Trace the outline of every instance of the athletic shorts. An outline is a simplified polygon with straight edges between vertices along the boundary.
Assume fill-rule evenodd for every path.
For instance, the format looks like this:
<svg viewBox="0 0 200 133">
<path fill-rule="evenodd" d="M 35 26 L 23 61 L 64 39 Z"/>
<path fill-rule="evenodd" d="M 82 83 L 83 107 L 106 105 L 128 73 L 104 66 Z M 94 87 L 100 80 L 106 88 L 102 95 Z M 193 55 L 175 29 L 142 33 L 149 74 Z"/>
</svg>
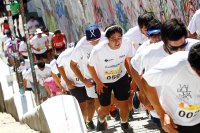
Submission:
<svg viewBox="0 0 200 133">
<path fill-rule="evenodd" d="M 12 16 L 12 20 L 19 19 L 19 14 L 14 15 Z"/>
<path fill-rule="evenodd" d="M 79 103 L 86 102 L 84 101 L 89 100 L 92 99 L 88 97 L 86 91 L 85 87 L 76 87 L 74 88 L 69 90 L 72 96 L 73 96 L 77 99 Z"/>
<path fill-rule="evenodd" d="M 199 124 L 192 126 L 184 126 L 176 125 L 179 127 L 177 129 L 179 133 L 199 133 L 200 131 L 200 122 Z"/>
<path fill-rule="evenodd" d="M 127 74 L 121 78 L 117 81 L 113 83 L 103 83 L 109 88 L 103 88 L 103 93 L 99 95 L 98 93 L 98 98 L 100 102 L 100 105 L 103 106 L 107 106 L 111 104 L 111 95 L 113 90 L 114 94 L 114 97 L 119 101 L 123 101 L 128 100 L 128 99 L 130 95 L 130 86 L 128 78 L 128 74 Z"/>
<path fill-rule="evenodd" d="M 43 52 L 45 53 L 39 54 L 33 54 L 35 55 L 37 60 L 41 60 L 41 58 L 43 58 L 47 59 L 47 51 Z"/>
</svg>

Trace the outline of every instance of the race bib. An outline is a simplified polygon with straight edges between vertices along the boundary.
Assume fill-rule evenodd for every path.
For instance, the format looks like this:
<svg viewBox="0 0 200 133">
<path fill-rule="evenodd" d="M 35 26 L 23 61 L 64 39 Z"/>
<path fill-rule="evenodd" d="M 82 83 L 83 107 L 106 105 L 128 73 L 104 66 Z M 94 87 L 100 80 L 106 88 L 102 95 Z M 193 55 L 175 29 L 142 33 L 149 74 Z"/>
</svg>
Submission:
<svg viewBox="0 0 200 133">
<path fill-rule="evenodd" d="M 13 14 L 17 14 L 17 11 L 14 10 L 10 12 Z"/>
<path fill-rule="evenodd" d="M 41 50 L 44 49 L 44 45 L 40 45 L 39 49 Z"/>
<path fill-rule="evenodd" d="M 107 80 L 115 80 L 120 78 L 121 76 L 122 71 L 122 67 L 120 65 L 119 68 L 115 70 L 107 71 L 104 73 L 106 77 Z"/>
<path fill-rule="evenodd" d="M 185 105 L 184 107 L 184 103 L 180 103 L 176 111 L 176 112 L 175 116 L 180 120 L 184 122 L 189 122 L 193 120 L 193 117 L 194 119 L 196 115 L 200 113 L 200 105 L 190 105 L 186 107 Z"/>
<path fill-rule="evenodd" d="M 63 42 L 59 42 L 61 43 L 56 43 L 55 45 L 56 47 L 60 47 L 63 46 Z"/>
</svg>

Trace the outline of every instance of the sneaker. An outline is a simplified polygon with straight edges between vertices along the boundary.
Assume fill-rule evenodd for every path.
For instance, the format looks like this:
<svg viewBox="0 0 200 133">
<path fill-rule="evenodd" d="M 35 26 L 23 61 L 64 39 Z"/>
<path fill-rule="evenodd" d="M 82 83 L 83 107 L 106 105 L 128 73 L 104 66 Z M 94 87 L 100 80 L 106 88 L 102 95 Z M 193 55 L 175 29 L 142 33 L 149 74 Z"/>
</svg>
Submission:
<svg viewBox="0 0 200 133">
<path fill-rule="evenodd" d="M 91 131 L 95 130 L 95 126 L 93 122 L 94 121 L 89 121 L 91 122 L 87 122 L 86 125 L 87 129 L 90 131 Z"/>
<path fill-rule="evenodd" d="M 102 124 L 98 119 L 97 128 L 96 126 L 96 131 L 102 131 L 106 130 L 107 126 L 107 122 L 105 120 Z"/>
<path fill-rule="evenodd" d="M 121 123 L 121 129 L 122 129 L 124 133 L 133 133 L 133 128 L 131 127 L 130 126 L 128 122 L 126 123 Z"/>
<path fill-rule="evenodd" d="M 131 121 L 135 120 L 134 119 L 133 116 L 131 112 L 129 112 L 129 116 L 128 120 Z"/>
<path fill-rule="evenodd" d="M 115 121 L 120 121 L 120 116 L 118 111 L 116 118 L 115 116 Z"/>
</svg>

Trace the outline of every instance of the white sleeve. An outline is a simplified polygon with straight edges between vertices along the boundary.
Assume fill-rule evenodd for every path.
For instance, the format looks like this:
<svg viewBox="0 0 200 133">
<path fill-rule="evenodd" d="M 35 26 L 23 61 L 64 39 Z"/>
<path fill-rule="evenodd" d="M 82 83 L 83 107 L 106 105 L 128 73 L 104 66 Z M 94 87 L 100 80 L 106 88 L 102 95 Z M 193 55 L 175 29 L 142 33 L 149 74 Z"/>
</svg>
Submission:
<svg viewBox="0 0 200 133">
<path fill-rule="evenodd" d="M 81 54 L 81 50 L 79 49 L 74 49 L 73 53 L 72 51 L 71 59 L 72 61 L 77 62 L 75 63 L 81 62 L 82 55 Z"/>
<path fill-rule="evenodd" d="M 189 30 L 191 34 L 195 33 L 197 29 L 196 21 L 197 19 L 196 15 L 194 15 L 189 23 L 188 27 L 188 31 Z"/>
<path fill-rule="evenodd" d="M 135 55 L 131 60 L 131 64 L 133 68 L 137 71 L 139 75 L 142 75 L 143 73 L 144 68 L 142 62 L 143 64 L 142 58 L 142 54 L 139 53 Z"/>
<path fill-rule="evenodd" d="M 164 57 L 159 63 L 152 68 L 148 70 L 148 71 L 143 74 L 143 77 L 147 82 L 150 86 L 154 87 L 165 86 L 169 84 L 170 84 L 170 81 L 172 80 L 170 80 L 172 77 L 171 73 L 168 67 L 166 67 L 166 63 L 169 61 L 165 62 L 167 61 L 165 59 Z"/>
<path fill-rule="evenodd" d="M 133 45 L 130 41 L 127 41 L 129 45 L 129 49 L 128 52 L 127 57 L 133 57 L 136 51 L 135 47 Z"/>
</svg>

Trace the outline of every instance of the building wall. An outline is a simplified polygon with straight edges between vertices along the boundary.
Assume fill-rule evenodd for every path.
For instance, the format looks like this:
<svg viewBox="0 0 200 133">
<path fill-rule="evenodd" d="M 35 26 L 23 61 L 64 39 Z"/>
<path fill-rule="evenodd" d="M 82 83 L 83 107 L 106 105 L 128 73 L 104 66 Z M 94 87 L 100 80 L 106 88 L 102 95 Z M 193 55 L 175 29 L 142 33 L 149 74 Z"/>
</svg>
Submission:
<svg viewBox="0 0 200 133">
<path fill-rule="evenodd" d="M 179 17 L 187 24 L 190 19 L 194 13 L 199 7 L 200 3 L 200 0 L 44 0 L 38 1 L 40 0 L 35 0 L 36 5 L 38 5 L 40 9 L 39 11 L 42 16 L 44 21 L 46 25 L 50 31 L 54 31 L 55 29 L 59 29 L 67 35 L 69 42 L 76 41 L 81 38 L 84 34 L 84 27 L 89 23 L 96 23 L 100 25 L 102 29 L 111 24 L 118 24 L 122 26 L 125 31 L 137 24 L 137 17 L 141 14 L 146 11 L 153 12 L 157 17 L 163 21 L 175 17 Z"/>
</svg>

